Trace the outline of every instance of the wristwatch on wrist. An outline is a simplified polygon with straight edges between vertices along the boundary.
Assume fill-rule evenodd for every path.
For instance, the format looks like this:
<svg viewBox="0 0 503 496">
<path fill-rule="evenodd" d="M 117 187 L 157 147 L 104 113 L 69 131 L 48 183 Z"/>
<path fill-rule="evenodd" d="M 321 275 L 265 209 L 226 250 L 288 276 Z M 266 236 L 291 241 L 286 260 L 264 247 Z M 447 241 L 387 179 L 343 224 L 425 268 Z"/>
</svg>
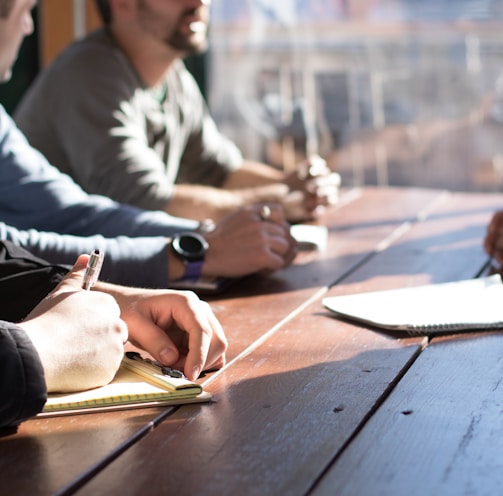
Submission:
<svg viewBox="0 0 503 496">
<path fill-rule="evenodd" d="M 185 232 L 175 235 L 173 238 L 170 245 L 175 256 L 184 262 L 185 268 L 185 272 L 182 279 L 196 280 L 200 277 L 206 253 L 209 247 L 208 243 L 203 236 L 195 232 Z"/>
</svg>

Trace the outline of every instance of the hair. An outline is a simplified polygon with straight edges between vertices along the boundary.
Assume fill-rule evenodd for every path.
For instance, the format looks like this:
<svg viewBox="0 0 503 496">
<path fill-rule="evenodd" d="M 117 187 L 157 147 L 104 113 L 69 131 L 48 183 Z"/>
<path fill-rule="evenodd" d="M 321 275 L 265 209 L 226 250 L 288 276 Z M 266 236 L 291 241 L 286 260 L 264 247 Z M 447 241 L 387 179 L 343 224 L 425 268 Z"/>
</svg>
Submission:
<svg viewBox="0 0 503 496">
<path fill-rule="evenodd" d="M 0 0 L 0 18 L 8 18 L 12 10 L 15 0 Z"/>
<path fill-rule="evenodd" d="M 108 26 L 111 22 L 112 18 L 112 14 L 109 0 L 95 0 L 95 3 L 98 11 L 104 24 Z M 0 0 L 1 3 L 2 0 Z"/>
</svg>

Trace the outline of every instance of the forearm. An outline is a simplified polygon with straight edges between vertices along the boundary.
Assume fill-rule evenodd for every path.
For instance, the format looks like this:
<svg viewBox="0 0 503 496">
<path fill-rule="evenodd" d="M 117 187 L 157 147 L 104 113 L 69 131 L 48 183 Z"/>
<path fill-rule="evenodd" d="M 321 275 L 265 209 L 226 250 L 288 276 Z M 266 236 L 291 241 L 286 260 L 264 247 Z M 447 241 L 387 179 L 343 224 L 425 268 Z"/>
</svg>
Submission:
<svg viewBox="0 0 503 496">
<path fill-rule="evenodd" d="M 171 215 L 178 216 L 182 215 L 200 221 L 210 218 L 215 220 L 230 212 L 234 211 L 243 206 L 243 201 L 240 195 L 218 188 L 192 184 L 181 184 L 175 186 L 173 195 L 166 207 L 166 211 Z"/>
<path fill-rule="evenodd" d="M 222 188 L 227 189 L 236 189 L 267 185 L 276 183 L 280 183 L 284 181 L 285 177 L 283 172 L 273 167 L 263 163 L 245 160 L 240 168 L 228 174 L 227 178 L 222 185 Z"/>
<path fill-rule="evenodd" d="M 173 196 L 166 208 L 173 215 L 183 212 L 188 216 L 198 221 L 202 221 L 208 218 L 217 221 L 245 206 L 261 203 L 281 203 L 288 191 L 287 185 L 276 182 L 259 186 L 228 190 L 196 185 L 177 185 Z"/>
</svg>

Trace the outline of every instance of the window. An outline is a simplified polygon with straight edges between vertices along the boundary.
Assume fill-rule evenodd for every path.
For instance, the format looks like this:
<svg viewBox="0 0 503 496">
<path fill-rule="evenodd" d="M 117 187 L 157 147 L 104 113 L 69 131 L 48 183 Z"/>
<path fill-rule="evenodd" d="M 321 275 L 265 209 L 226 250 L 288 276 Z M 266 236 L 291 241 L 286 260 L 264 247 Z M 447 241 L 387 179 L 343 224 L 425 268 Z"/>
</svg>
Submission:
<svg viewBox="0 0 503 496">
<path fill-rule="evenodd" d="M 503 80 L 500 76 L 503 63 L 503 0 L 281 0 L 213 0 L 207 82 L 208 100 L 213 114 L 222 131 L 236 141 L 248 158 L 261 159 L 285 168 L 294 167 L 295 162 L 312 153 L 319 153 L 340 173 L 346 185 L 382 184 L 419 186 L 463 190 L 494 191 L 503 189 Z"/>
</svg>

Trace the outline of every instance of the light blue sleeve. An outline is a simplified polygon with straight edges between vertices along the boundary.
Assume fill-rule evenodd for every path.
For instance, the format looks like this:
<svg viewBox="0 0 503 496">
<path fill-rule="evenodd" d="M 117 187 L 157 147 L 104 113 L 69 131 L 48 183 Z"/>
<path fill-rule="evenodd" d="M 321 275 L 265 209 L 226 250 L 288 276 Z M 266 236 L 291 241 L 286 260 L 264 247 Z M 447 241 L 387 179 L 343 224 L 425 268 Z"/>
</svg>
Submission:
<svg viewBox="0 0 503 496">
<path fill-rule="evenodd" d="M 114 238 L 106 238 L 100 235 L 81 237 L 34 230 L 20 230 L 0 222 L 0 240 L 12 242 L 26 249 L 35 255 L 51 263 L 62 265 L 73 265 L 79 254 L 88 253 L 97 248 L 105 251 L 105 257 L 100 280 L 111 282 L 128 286 L 136 286 L 154 288 L 167 288 L 168 265 L 167 246 L 165 237 L 138 237 L 134 238 L 122 236 Z"/>
<path fill-rule="evenodd" d="M 196 221 L 172 217 L 160 211 L 144 211 L 130 206 L 119 204 L 105 197 L 87 194 L 70 177 L 60 173 L 36 150 L 30 146 L 4 109 L 0 105 L 0 239 L 12 241 L 51 263 L 64 264 L 73 264 L 79 254 L 89 252 L 95 248 L 102 248 L 106 254 L 101 278 L 118 284 L 153 287 L 166 287 L 168 267 L 166 238 L 177 232 L 192 230 L 198 226 Z"/>
<path fill-rule="evenodd" d="M 180 231 L 196 229 L 197 222 L 187 219 L 173 217 L 161 211 L 146 211 L 127 205 L 117 203 L 106 197 L 86 194 L 69 176 L 63 174 L 49 163 L 39 152 L 29 145 L 25 137 L 17 128 L 4 109 L 0 105 L 0 220 L 19 229 L 29 229 L 81 236 L 100 234 L 107 237 L 123 236 L 170 236 Z"/>
</svg>

